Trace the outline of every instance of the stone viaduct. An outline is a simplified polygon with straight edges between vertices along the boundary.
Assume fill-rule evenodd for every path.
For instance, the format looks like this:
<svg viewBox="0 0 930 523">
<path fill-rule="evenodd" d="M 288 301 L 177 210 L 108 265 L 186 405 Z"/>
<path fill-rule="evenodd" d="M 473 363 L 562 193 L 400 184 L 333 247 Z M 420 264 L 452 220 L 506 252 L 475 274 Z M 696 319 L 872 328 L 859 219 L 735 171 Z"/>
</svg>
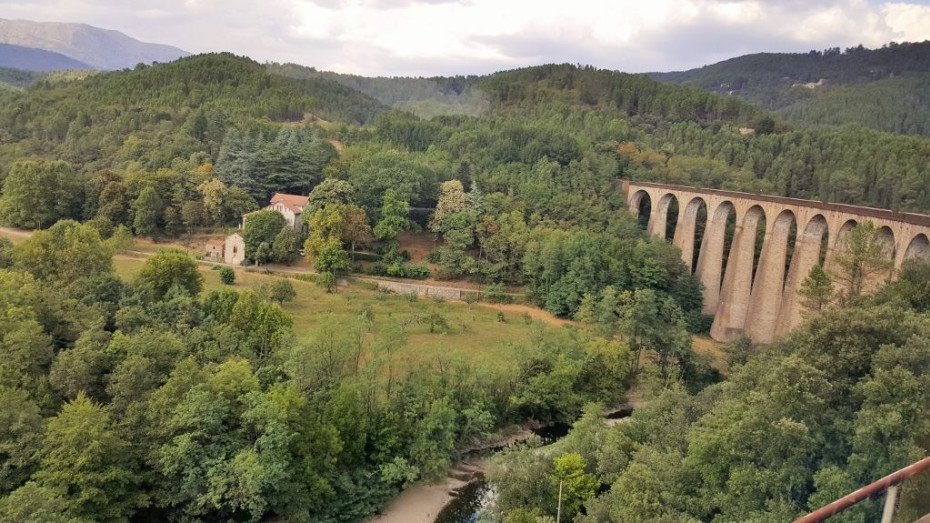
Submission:
<svg viewBox="0 0 930 523">
<path fill-rule="evenodd" d="M 930 258 L 930 216 L 848 205 L 736 192 L 623 180 L 623 184 L 633 216 L 648 212 L 648 233 L 671 240 L 682 252 L 682 259 L 704 286 L 703 312 L 714 317 L 710 335 L 721 342 L 747 335 L 754 343 L 770 343 L 799 325 L 803 315 L 798 293 L 801 283 L 815 264 L 822 264 L 828 271 L 836 268 L 835 257 L 844 235 L 857 224 L 872 221 L 879 230 L 887 255 L 894 263 L 894 270 L 879 280 L 888 280 L 907 258 Z M 757 255 L 757 229 L 765 226 L 761 250 Z"/>
</svg>

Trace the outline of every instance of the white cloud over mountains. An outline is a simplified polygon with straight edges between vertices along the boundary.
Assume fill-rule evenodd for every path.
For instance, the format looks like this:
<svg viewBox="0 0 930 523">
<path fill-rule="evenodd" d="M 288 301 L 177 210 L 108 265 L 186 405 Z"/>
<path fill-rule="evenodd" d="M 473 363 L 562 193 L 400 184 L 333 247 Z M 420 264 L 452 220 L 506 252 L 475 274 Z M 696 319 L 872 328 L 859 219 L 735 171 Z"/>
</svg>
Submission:
<svg viewBox="0 0 930 523">
<path fill-rule="evenodd" d="M 930 5 L 913 1 L 891 2 L 856 0 L 758 0 L 736 1 L 688 0 L 264 0 L 8 0 L 0 4 L 0 18 L 82 22 L 122 31 L 141 40 L 175 45 L 193 52 L 228 50 L 260 60 L 296 62 L 320 68 L 369 75 L 422 75 L 482 73 L 547 62 L 575 62 L 634 72 L 685 69 L 752 52 L 769 51 L 796 51 L 863 44 L 870 48 L 892 41 L 921 41 L 930 38 Z"/>
</svg>

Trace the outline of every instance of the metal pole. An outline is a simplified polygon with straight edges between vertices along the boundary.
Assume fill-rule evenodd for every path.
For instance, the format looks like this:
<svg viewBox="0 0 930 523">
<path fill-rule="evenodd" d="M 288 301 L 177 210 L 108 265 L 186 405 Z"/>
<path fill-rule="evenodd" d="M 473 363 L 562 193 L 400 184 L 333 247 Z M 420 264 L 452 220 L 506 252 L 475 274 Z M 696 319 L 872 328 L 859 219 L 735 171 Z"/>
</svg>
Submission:
<svg viewBox="0 0 930 523">
<path fill-rule="evenodd" d="M 894 515 L 897 498 L 898 489 L 898 485 L 892 485 L 887 489 L 882 518 L 880 523 L 891 523 Z"/>
<path fill-rule="evenodd" d="M 795 523 L 814 523 L 821 522 L 847 509 L 855 504 L 878 494 L 925 470 L 930 470 L 930 456 L 878 480 L 842 498 L 820 508 L 815 511 L 795 520 Z"/>
<path fill-rule="evenodd" d="M 556 523 L 560 523 L 561 507 L 562 494 L 563 480 L 560 480 L 559 487 L 558 501 L 557 508 L 557 518 Z"/>
</svg>

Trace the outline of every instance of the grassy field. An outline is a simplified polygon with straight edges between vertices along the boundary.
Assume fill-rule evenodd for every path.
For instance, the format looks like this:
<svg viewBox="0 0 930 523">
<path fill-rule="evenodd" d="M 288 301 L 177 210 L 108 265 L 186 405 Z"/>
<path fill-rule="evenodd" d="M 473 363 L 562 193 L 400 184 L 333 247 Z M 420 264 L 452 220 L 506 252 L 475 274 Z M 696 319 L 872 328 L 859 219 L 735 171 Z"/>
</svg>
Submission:
<svg viewBox="0 0 930 523">
<path fill-rule="evenodd" d="M 291 279 L 297 292 L 297 299 L 282 306 L 293 317 L 295 333 L 299 342 L 308 342 L 322 322 L 338 326 L 347 326 L 355 321 L 367 307 L 375 314 L 371 338 L 389 322 L 408 323 L 414 317 L 437 313 L 445 318 L 448 327 L 430 334 L 428 325 L 412 323 L 406 326 L 408 344 L 398 355 L 411 363 L 430 361 L 437 358 L 466 360 L 471 364 L 499 370 L 509 370 L 516 360 L 514 354 L 529 345 L 534 330 L 584 326 L 575 322 L 558 318 L 541 309 L 521 304 L 497 305 L 481 303 L 443 302 L 425 298 L 413 300 L 406 296 L 387 294 L 358 285 L 340 288 L 337 293 L 329 294 L 312 283 Z M 695 353 L 711 356 L 714 367 L 725 373 L 727 369 L 721 344 L 705 336 L 694 336 Z M 267 274 L 236 268 L 236 284 L 232 287 L 239 290 L 252 288 L 284 276 Z M 115 270 L 125 281 L 130 279 L 142 268 L 144 257 L 118 254 L 114 259 Z M 205 279 L 205 291 L 223 288 L 218 272 L 208 265 L 201 264 L 200 269 Z M 153 252 L 161 248 L 190 246 L 139 241 L 134 250 Z M 0 236 L 9 237 L 15 244 L 23 241 L 27 233 L 13 229 L 0 229 Z"/>
<path fill-rule="evenodd" d="M 323 322 L 334 325 L 348 325 L 356 320 L 365 308 L 369 307 L 374 314 L 373 337 L 389 322 L 406 322 L 416 316 L 438 313 L 445 318 L 449 327 L 430 333 L 427 324 L 407 324 L 408 344 L 398 355 L 411 363 L 429 361 L 441 357 L 444 361 L 462 359 L 474 365 L 501 370 L 508 369 L 515 361 L 514 354 L 529 343 L 533 329 L 553 329 L 558 328 L 540 319 L 538 314 L 532 314 L 520 308 L 438 301 L 421 297 L 415 300 L 407 296 L 388 294 L 354 285 L 341 288 L 331 295 L 312 283 L 291 279 L 298 294 L 295 300 L 284 304 L 283 308 L 292 316 L 298 342 L 306 342 Z M 236 283 L 233 288 L 243 290 L 283 277 L 236 269 Z M 145 259 L 120 255 L 113 260 L 116 271 L 123 279 L 131 279 L 142 266 Z M 223 288 L 218 272 L 202 264 L 200 268 L 205 278 L 205 291 Z"/>
</svg>

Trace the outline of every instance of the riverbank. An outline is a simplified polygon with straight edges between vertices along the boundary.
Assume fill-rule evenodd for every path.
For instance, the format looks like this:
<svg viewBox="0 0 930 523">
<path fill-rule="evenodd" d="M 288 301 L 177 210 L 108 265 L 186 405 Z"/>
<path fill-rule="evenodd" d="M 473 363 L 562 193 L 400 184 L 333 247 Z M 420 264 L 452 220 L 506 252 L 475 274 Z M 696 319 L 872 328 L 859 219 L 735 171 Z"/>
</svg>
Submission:
<svg viewBox="0 0 930 523">
<path fill-rule="evenodd" d="M 449 503 L 455 499 L 457 491 L 465 487 L 474 480 L 476 474 L 483 473 L 489 463 L 486 459 L 479 459 L 462 463 L 453 468 L 444 481 L 436 484 L 426 484 L 418 483 L 407 488 L 396 498 L 389 503 L 382 514 L 370 520 L 370 523 L 434 523 L 438 515 Z"/>
<path fill-rule="evenodd" d="M 482 456 L 483 453 L 493 453 L 526 441 L 535 436 L 542 437 L 544 444 L 551 444 L 565 435 L 569 429 L 568 425 L 545 426 L 534 424 L 527 424 L 518 428 L 513 428 L 492 439 L 464 450 L 463 454 L 474 457 L 465 459 L 454 467 L 443 481 L 435 484 L 418 483 L 403 490 L 401 494 L 387 505 L 381 514 L 369 520 L 369 523 L 434 523 L 441 512 L 453 502 L 465 488 L 476 482 L 480 482 L 483 488 L 483 475 L 489 464 L 490 456 Z M 610 426 L 628 419 L 634 410 L 645 403 L 635 389 L 631 389 L 627 404 L 605 410 L 606 423 Z"/>
</svg>

